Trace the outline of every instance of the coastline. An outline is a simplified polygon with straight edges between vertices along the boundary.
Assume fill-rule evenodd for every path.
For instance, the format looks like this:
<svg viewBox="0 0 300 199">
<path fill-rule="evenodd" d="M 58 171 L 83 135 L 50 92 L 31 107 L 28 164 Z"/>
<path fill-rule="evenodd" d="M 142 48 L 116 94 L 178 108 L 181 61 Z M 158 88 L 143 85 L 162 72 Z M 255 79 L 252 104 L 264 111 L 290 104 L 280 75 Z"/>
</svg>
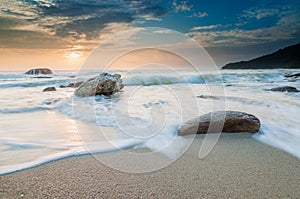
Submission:
<svg viewBox="0 0 300 199">
<path fill-rule="evenodd" d="M 160 170 L 143 174 L 131 174 L 115 170 L 102 164 L 91 155 L 77 156 L 55 161 L 33 168 L 0 176 L 0 198 L 99 198 L 194 198 L 226 197 L 237 198 L 243 197 L 250 198 L 265 197 L 288 198 L 299 196 L 300 160 L 293 156 L 253 139 L 251 134 L 222 134 L 215 148 L 203 159 L 198 159 L 198 154 L 204 135 L 197 135 L 191 147 L 174 163 Z M 122 157 L 119 151 L 109 153 L 93 155 L 117 159 Z M 134 151 L 144 151 L 147 149 L 128 149 Z"/>
</svg>

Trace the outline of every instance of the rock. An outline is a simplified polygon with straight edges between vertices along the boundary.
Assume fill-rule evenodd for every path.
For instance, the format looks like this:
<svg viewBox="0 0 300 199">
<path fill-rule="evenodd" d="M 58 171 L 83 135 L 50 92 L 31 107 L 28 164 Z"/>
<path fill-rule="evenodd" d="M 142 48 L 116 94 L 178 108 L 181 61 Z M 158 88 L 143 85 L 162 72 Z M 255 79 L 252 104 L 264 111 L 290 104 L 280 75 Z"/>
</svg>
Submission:
<svg viewBox="0 0 300 199">
<path fill-rule="evenodd" d="M 66 87 L 76 88 L 80 86 L 82 83 L 83 85 L 83 81 L 79 81 L 81 82 L 69 83 Z"/>
<path fill-rule="evenodd" d="M 268 90 L 271 91 L 286 92 L 299 92 L 299 90 L 297 88 L 289 86 L 285 86 L 281 87 L 278 87 L 270 89 Z"/>
<path fill-rule="evenodd" d="M 26 72 L 25 73 L 25 74 L 32 75 L 47 74 L 53 74 L 53 73 L 50 69 L 46 68 L 38 68 L 36 69 L 32 69 Z"/>
<path fill-rule="evenodd" d="M 216 99 L 214 100 L 219 99 L 219 98 L 215 96 L 203 95 L 199 95 L 201 96 L 197 96 L 197 98 L 206 99 Z"/>
<path fill-rule="evenodd" d="M 77 82 L 73 83 L 73 82 L 68 84 L 67 86 L 63 85 L 58 86 L 61 88 L 65 88 L 69 87 L 72 88 L 76 88 L 80 86 L 83 82 L 84 81 L 79 81 L 81 82 Z"/>
<path fill-rule="evenodd" d="M 45 76 L 36 76 L 32 78 L 45 79 L 49 79 L 53 77 Z"/>
<path fill-rule="evenodd" d="M 48 87 L 44 89 L 43 92 L 56 91 L 56 88 L 54 87 Z"/>
<path fill-rule="evenodd" d="M 102 73 L 97 76 L 97 77 L 90 79 L 87 81 L 81 84 L 75 91 L 75 95 L 82 97 L 89 96 L 100 95 L 104 95 L 109 96 L 117 92 L 118 92 L 124 87 L 122 83 L 121 76 L 122 75 L 116 74 Z"/>
<path fill-rule="evenodd" d="M 300 73 L 297 73 L 293 74 L 285 74 L 284 77 L 290 78 L 291 77 L 296 78 L 300 77 Z"/>
<path fill-rule="evenodd" d="M 253 115 L 247 113 L 234 111 L 217 111 L 202 115 L 198 118 L 193 119 L 188 121 L 181 126 L 178 131 L 178 135 L 183 135 L 196 134 L 194 133 L 201 134 L 206 134 L 210 125 L 210 133 L 219 133 L 218 130 L 222 129 L 222 132 L 231 133 L 239 133 L 243 132 L 252 133 L 258 132 L 260 128 L 260 120 Z M 219 125 L 223 125 L 223 127 Z M 215 129 L 212 127 L 216 127 Z"/>
</svg>

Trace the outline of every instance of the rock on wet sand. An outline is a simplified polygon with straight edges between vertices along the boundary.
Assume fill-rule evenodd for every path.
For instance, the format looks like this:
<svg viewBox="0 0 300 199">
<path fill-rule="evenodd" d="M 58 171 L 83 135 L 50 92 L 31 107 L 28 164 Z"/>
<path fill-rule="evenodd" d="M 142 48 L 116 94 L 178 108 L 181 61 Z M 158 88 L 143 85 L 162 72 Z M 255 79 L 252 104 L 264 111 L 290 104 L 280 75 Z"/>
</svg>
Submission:
<svg viewBox="0 0 300 199">
<path fill-rule="evenodd" d="M 233 133 L 239 133 L 243 132 L 252 133 L 258 132 L 260 128 L 260 122 L 258 118 L 253 115 L 247 113 L 234 111 L 218 111 L 205 114 L 197 118 L 190 120 L 186 122 L 180 127 L 178 131 L 178 135 L 199 134 L 206 134 L 209 128 L 209 133 L 216 133 L 220 132 Z"/>
</svg>

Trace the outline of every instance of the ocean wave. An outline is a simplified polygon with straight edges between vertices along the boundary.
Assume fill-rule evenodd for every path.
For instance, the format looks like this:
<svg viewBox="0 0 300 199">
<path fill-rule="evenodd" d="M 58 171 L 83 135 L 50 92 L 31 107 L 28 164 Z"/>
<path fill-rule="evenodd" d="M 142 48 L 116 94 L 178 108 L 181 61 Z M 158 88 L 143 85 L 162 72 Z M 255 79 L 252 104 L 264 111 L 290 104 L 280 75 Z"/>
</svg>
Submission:
<svg viewBox="0 0 300 199">
<path fill-rule="evenodd" d="M 185 83 L 200 84 L 204 84 L 205 82 L 203 78 L 199 75 L 192 75 L 184 77 L 168 76 L 156 75 L 152 75 L 154 76 L 125 76 L 123 77 L 123 81 L 124 85 L 131 86 L 140 86 L 138 85 L 147 86 L 155 85 L 168 84 L 174 84 Z"/>
<path fill-rule="evenodd" d="M 24 108 L 14 109 L 4 109 L 0 110 L 0 113 L 3 114 L 21 113 L 34 112 L 39 111 L 50 110 L 51 108 L 37 106 L 37 107 Z"/>
<path fill-rule="evenodd" d="M 15 83 L 17 82 L 6 83 L 0 84 L 0 88 L 11 88 L 18 87 L 23 88 L 36 87 L 43 86 L 56 85 L 67 84 L 71 81 L 68 79 L 56 79 L 44 81 L 45 80 L 37 80 L 36 78 L 36 81 L 33 80 L 20 82 Z"/>
<path fill-rule="evenodd" d="M 3 73 L 5 74 L 0 74 L 0 78 L 1 80 L 6 79 L 17 79 L 26 78 L 29 76 L 24 74 L 9 73 Z"/>
</svg>

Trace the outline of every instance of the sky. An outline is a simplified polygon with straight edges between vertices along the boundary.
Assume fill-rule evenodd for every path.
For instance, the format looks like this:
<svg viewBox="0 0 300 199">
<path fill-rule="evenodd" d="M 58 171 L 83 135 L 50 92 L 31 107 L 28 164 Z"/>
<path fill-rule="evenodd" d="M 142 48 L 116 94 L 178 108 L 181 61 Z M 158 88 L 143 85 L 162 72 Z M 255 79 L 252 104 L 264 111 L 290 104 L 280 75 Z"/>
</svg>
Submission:
<svg viewBox="0 0 300 199">
<path fill-rule="evenodd" d="M 205 48 L 216 64 L 220 67 L 227 63 L 254 58 L 300 42 L 300 0 L 250 0 L 246 1 L 236 0 L 186 0 L 182 1 L 176 0 L 151 0 L 147 1 L 127 0 L 1 0 L 0 7 L 0 70 L 23 70 L 38 67 L 49 67 L 53 69 L 69 70 L 78 69 L 95 47 L 117 34 L 137 28 L 157 27 L 174 30 L 192 39 Z M 130 38 L 124 38 L 124 43 Z"/>
</svg>

